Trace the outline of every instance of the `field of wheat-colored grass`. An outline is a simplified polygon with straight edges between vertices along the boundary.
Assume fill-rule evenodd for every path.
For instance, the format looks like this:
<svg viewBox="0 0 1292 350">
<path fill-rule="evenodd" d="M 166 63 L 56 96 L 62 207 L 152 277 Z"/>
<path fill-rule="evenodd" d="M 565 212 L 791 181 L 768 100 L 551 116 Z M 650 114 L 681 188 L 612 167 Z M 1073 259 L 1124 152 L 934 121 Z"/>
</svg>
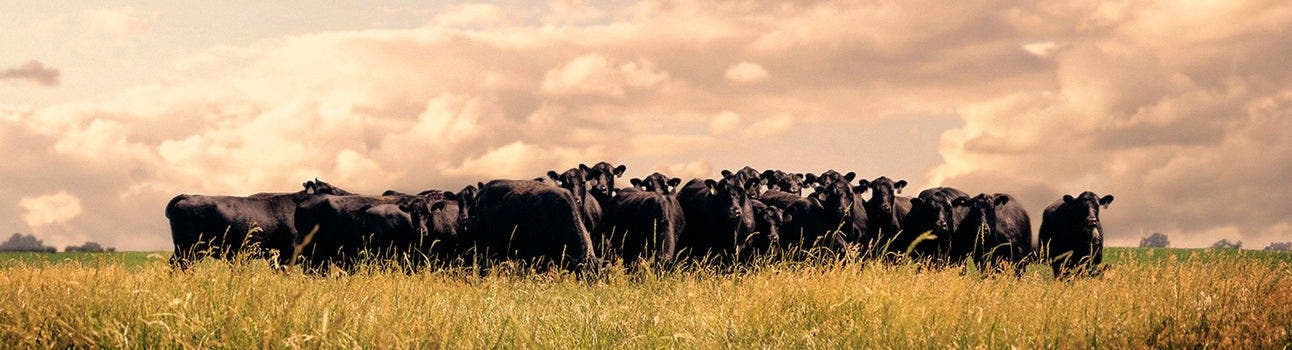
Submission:
<svg viewBox="0 0 1292 350">
<path fill-rule="evenodd" d="M 1101 278 L 1057 282 L 1039 265 L 1021 278 L 1005 277 L 986 278 L 958 270 L 924 271 L 915 266 L 866 263 L 769 263 L 731 274 L 705 270 L 624 272 L 613 269 L 603 275 L 582 277 L 559 273 L 528 274 L 499 271 L 483 277 L 468 271 L 445 271 L 408 275 L 391 269 L 367 268 L 352 276 L 321 278 L 275 272 L 260 261 L 237 264 L 206 262 L 185 273 L 172 273 L 163 254 L 115 253 L 60 259 L 55 255 L 0 255 L 0 348 L 95 347 L 122 348 L 190 347 L 241 348 L 441 348 L 515 347 L 520 348 L 722 348 L 916 348 L 1017 347 L 1021 348 L 1162 347 L 1285 348 L 1292 344 L 1292 268 L 1288 253 L 1111 249 L 1112 268 Z"/>
</svg>

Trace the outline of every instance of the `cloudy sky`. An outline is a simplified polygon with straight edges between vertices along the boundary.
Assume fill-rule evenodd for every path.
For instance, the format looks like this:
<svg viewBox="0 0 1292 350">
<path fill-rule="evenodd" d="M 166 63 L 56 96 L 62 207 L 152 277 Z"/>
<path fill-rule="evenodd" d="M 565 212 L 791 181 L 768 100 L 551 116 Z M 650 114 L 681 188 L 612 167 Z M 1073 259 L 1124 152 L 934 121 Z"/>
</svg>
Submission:
<svg viewBox="0 0 1292 350">
<path fill-rule="evenodd" d="M 1286 1 L 1101 2 L 1087 1 L 1017 2 L 761 2 L 659 1 L 598 3 L 558 0 L 473 3 L 435 2 L 419 6 L 371 1 L 316 7 L 315 3 L 174 1 L 148 5 L 105 2 L 0 3 L 0 113 L 0 230 L 33 233 L 58 247 L 90 240 L 125 249 L 169 249 L 170 238 L 162 208 L 178 193 L 229 194 L 298 190 L 301 182 L 317 177 L 355 191 L 452 189 L 490 178 L 523 178 L 602 159 L 629 165 L 629 177 L 661 171 L 681 177 L 705 176 L 744 165 L 804 172 L 830 169 L 907 179 L 915 189 L 950 184 L 971 193 L 1006 192 L 1020 197 L 1039 226 L 1041 208 L 1065 194 L 1089 190 L 1118 198 L 1103 218 L 1113 245 L 1131 245 L 1154 230 L 1168 234 L 1176 246 L 1203 246 L 1225 237 L 1255 247 L 1292 238 L 1292 109 L 1292 4 Z"/>
</svg>

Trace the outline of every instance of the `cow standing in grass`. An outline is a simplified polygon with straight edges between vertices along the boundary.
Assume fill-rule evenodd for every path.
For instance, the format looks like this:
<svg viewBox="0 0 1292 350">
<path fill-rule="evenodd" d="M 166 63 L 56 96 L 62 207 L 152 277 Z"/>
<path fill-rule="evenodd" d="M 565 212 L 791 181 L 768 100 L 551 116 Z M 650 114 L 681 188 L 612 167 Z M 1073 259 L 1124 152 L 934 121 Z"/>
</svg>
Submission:
<svg viewBox="0 0 1292 350">
<path fill-rule="evenodd" d="M 957 198 L 952 205 L 969 208 L 963 223 L 959 225 L 953 237 L 952 250 L 954 256 L 969 255 L 984 274 L 993 274 L 1003 270 L 1010 264 L 1017 274 L 1021 276 L 1033 251 L 1030 218 L 1019 202 L 1010 195 L 998 193 L 990 195 L 984 193 L 969 199 Z"/>
<path fill-rule="evenodd" d="M 593 177 L 588 167 L 581 165 L 580 168 L 572 168 L 562 173 L 551 171 L 547 172 L 547 176 L 555 185 L 568 191 L 572 194 L 580 213 L 584 225 L 587 230 L 594 234 L 601 232 L 604 209 L 596 196 L 592 196 L 589 191 L 588 180 Z"/>
<path fill-rule="evenodd" d="M 868 215 L 868 236 L 875 240 L 876 246 L 876 253 L 888 252 L 901 254 L 906 253 L 910 246 L 912 239 L 899 236 L 913 236 L 919 233 L 908 232 L 904 230 L 906 218 L 912 207 L 911 197 L 897 196 L 908 183 L 904 180 L 899 180 L 895 182 L 886 177 L 880 177 L 871 181 L 859 180 L 859 186 L 865 186 L 870 188 L 871 196 L 864 204 Z"/>
<path fill-rule="evenodd" d="M 631 191 L 620 191 L 612 198 L 612 204 L 607 213 L 606 233 L 598 248 L 606 259 L 617 258 L 628 267 L 636 267 L 639 261 L 650 259 L 657 263 L 666 265 L 672 263 L 676 255 L 678 238 L 686 226 L 686 218 L 680 203 L 673 196 L 651 191 L 633 190 Z"/>
<path fill-rule="evenodd" d="M 938 187 L 924 190 L 916 197 L 911 199 L 912 207 L 906 218 L 902 234 L 889 243 L 889 247 L 908 247 L 911 251 L 907 256 L 914 260 L 927 261 L 937 266 L 946 265 L 953 261 L 962 261 L 969 256 L 952 256 L 952 238 L 969 211 L 967 207 L 958 207 L 953 204 L 956 200 L 970 198 L 965 192 L 949 187 Z"/>
<path fill-rule="evenodd" d="M 1094 276 L 1102 273 L 1102 266 L 1104 235 L 1100 218 L 1100 208 L 1105 208 L 1113 202 L 1114 197 L 1110 195 L 1099 197 L 1095 193 L 1087 191 L 1077 196 L 1066 195 L 1045 209 L 1039 232 L 1039 248 L 1045 255 L 1052 268 L 1055 277 Z"/>
<path fill-rule="evenodd" d="M 166 205 L 165 214 L 170 223 L 174 252 L 170 260 L 171 266 L 182 270 L 204 257 L 213 257 L 226 260 L 232 259 L 243 253 L 248 243 L 255 243 L 265 250 L 253 254 L 264 253 L 277 256 L 280 267 L 289 264 L 293 249 L 292 239 L 296 236 L 294 217 L 296 206 L 292 199 L 314 194 L 328 194 L 343 195 L 351 193 L 316 179 L 303 183 L 304 190 L 294 193 L 261 193 L 245 197 L 231 196 L 177 195 Z"/>
<path fill-rule="evenodd" d="M 477 255 L 489 262 L 505 260 L 517 260 L 544 268 L 554 264 L 569 270 L 578 270 L 601 267 L 601 260 L 596 257 L 588 230 L 584 226 L 579 206 L 570 191 L 533 181 L 515 180 L 495 180 L 481 186 L 472 207 L 463 241 L 474 250 L 473 256 Z"/>
<path fill-rule="evenodd" d="M 753 187 L 760 183 L 758 179 L 750 179 L 741 184 L 735 176 L 717 180 L 707 180 L 693 179 L 678 192 L 677 199 L 682 206 L 687 224 L 678 240 L 678 251 L 694 259 L 716 258 L 721 262 L 728 262 L 738 258 L 736 252 L 750 252 L 744 239 L 756 230 L 753 212 L 748 195 Z"/>
</svg>

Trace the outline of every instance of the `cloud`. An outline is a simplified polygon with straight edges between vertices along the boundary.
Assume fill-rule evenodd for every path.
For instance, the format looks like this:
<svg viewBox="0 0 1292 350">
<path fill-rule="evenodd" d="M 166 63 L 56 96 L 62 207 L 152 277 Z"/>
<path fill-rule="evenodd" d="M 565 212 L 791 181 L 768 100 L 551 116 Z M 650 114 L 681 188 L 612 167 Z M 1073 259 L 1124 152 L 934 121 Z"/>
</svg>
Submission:
<svg viewBox="0 0 1292 350">
<path fill-rule="evenodd" d="M 551 69 L 545 75 L 540 90 L 552 96 L 597 95 L 608 97 L 623 97 L 629 88 L 648 88 L 656 85 L 668 78 L 668 73 L 655 70 L 654 65 L 647 61 L 639 62 L 627 62 L 613 67 L 607 58 L 599 54 L 592 53 L 580 56 L 559 67 Z"/>
<path fill-rule="evenodd" d="M 1048 57 L 1060 48 L 1058 44 L 1052 41 L 1039 42 L 1029 43 L 1022 46 L 1024 50 L 1034 55 L 1041 57 Z"/>
<path fill-rule="evenodd" d="M 65 223 L 82 214 L 82 205 L 79 198 L 64 191 L 35 197 L 25 197 L 17 204 L 27 212 L 22 219 L 31 227 L 40 227 Z"/>
<path fill-rule="evenodd" d="M 0 202 L 15 203 L 64 191 L 90 209 L 42 229 L 59 228 L 58 246 L 90 240 L 125 249 L 160 249 L 171 244 L 161 208 L 178 193 L 233 194 L 296 190 L 303 179 L 318 177 L 354 191 L 375 193 L 387 189 L 452 189 L 493 178 L 532 178 L 546 171 L 603 159 L 629 165 L 631 177 L 661 171 L 683 178 L 712 176 L 715 167 L 774 166 L 802 172 L 854 167 L 866 177 L 901 177 L 920 184 L 959 186 L 970 192 L 1017 193 L 1039 225 L 1040 208 L 1062 195 L 1089 189 L 1118 196 L 1105 218 L 1109 238 L 1132 245 L 1142 233 L 1161 230 L 1185 245 L 1207 244 L 1225 234 L 1255 245 L 1287 233 L 1292 190 L 1282 182 L 1291 167 L 1292 148 L 1279 131 L 1288 130 L 1290 69 L 1277 58 L 1290 56 L 1292 12 L 1283 2 L 1103 5 L 1082 3 L 940 3 L 752 2 L 646 1 L 623 7 L 595 7 L 560 1 L 521 12 L 502 5 L 459 5 L 417 28 L 314 32 L 197 52 L 170 65 L 182 79 L 143 81 L 131 88 L 52 105 L 0 105 L 0 183 Z M 915 162 L 912 129 L 941 136 L 936 155 Z M 29 225 L 24 207 L 0 205 L 0 222 Z"/>
<path fill-rule="evenodd" d="M 741 135 L 748 139 L 759 139 L 771 137 L 779 135 L 789 131 L 793 125 L 793 120 L 788 114 L 784 114 L 762 119 L 749 126 Z"/>
<path fill-rule="evenodd" d="M 26 80 L 40 85 L 51 86 L 56 86 L 60 84 L 60 71 L 51 67 L 47 67 L 37 60 L 32 60 L 22 65 L 0 71 L 0 80 Z"/>
<path fill-rule="evenodd" d="M 719 135 L 727 133 L 739 127 L 742 120 L 739 114 L 729 111 L 723 111 L 711 119 L 709 123 L 709 129 L 714 135 Z"/>
<path fill-rule="evenodd" d="M 91 27 L 108 34 L 118 37 L 130 37 L 138 35 L 151 30 L 151 24 L 140 17 L 133 8 L 127 7 L 122 8 L 93 10 L 89 12 L 85 16 L 85 20 Z"/>
<path fill-rule="evenodd" d="M 742 62 L 728 68 L 724 74 L 725 79 L 733 82 L 743 84 L 751 84 L 761 82 L 768 78 L 769 74 L 765 68 L 757 64 L 749 62 Z"/>
<path fill-rule="evenodd" d="M 519 23 L 521 19 L 498 5 L 490 4 L 473 3 L 471 4 L 463 4 L 454 6 L 435 16 L 432 22 L 440 26 L 469 28 L 476 27 L 488 27 L 504 25 L 511 25 Z"/>
</svg>

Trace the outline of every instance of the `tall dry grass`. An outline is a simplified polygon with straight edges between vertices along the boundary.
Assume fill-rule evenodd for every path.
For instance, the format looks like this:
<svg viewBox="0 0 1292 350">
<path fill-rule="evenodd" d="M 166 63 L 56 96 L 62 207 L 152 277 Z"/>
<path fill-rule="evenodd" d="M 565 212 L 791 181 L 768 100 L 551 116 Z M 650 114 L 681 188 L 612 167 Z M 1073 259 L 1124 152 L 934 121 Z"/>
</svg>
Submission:
<svg viewBox="0 0 1292 350">
<path fill-rule="evenodd" d="M 16 264 L 0 270 L 0 348 L 95 347 L 124 348 L 189 347 L 246 348 L 437 348 L 444 347 L 589 348 L 723 347 L 746 348 L 953 348 L 1017 346 L 1021 348 L 1162 347 L 1287 348 L 1292 342 L 1292 287 L 1289 263 L 1240 257 L 1194 257 L 1117 264 L 1099 279 L 1056 281 L 1039 267 L 1023 277 L 984 278 L 958 270 L 922 271 L 918 267 L 847 263 L 767 264 L 729 275 L 702 269 L 626 273 L 616 270 L 586 279 L 556 272 L 540 274 L 515 273 L 499 269 L 484 278 L 470 271 L 445 271 L 408 275 L 389 269 L 367 268 L 352 276 L 319 278 L 277 273 L 260 263 L 234 264 L 206 262 L 185 273 L 172 273 L 161 256 L 141 267 L 77 262 L 50 264 Z"/>
</svg>

